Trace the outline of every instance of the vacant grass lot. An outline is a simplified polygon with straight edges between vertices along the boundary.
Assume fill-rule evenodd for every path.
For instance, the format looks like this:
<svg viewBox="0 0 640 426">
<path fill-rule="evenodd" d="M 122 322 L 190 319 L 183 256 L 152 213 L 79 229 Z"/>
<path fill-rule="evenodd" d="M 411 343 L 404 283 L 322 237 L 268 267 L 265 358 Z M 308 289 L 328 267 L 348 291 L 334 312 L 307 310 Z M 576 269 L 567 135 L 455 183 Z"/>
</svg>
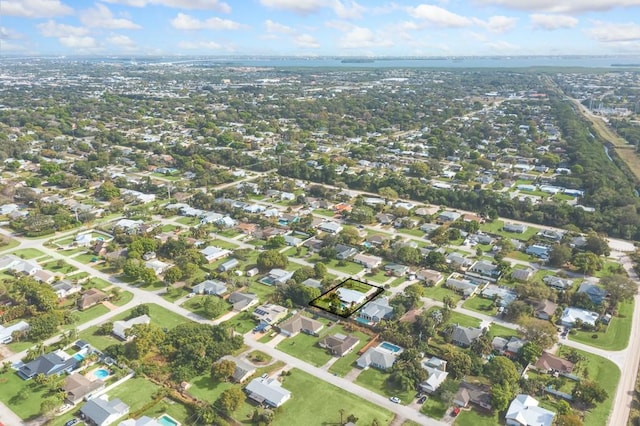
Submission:
<svg viewBox="0 0 640 426">
<path fill-rule="evenodd" d="M 340 420 L 340 409 L 345 410 L 345 415 L 352 414 L 358 418 L 358 424 L 371 425 L 375 419 L 381 425 L 389 425 L 394 416 L 391 412 L 319 379 L 298 369 L 294 369 L 289 376 L 284 377 L 283 387 L 292 393 L 291 400 L 281 407 L 273 423 L 275 426 L 306 425 L 337 424 Z"/>
<path fill-rule="evenodd" d="M 279 350 L 318 367 L 327 363 L 332 357 L 326 350 L 321 348 L 317 345 L 319 338 L 314 336 L 308 335 L 304 333 L 300 333 L 291 338 L 288 338 L 279 343 L 276 347 Z M 327 334 L 324 328 L 321 332 L 321 337 Z"/>
<path fill-rule="evenodd" d="M 19 416 L 24 419 L 28 419 L 39 414 L 40 404 L 43 398 L 48 392 L 46 387 L 41 387 L 36 385 L 35 381 L 25 381 L 20 378 L 15 371 L 10 369 L 7 373 L 0 374 L 0 400 L 5 404 Z M 21 390 L 25 388 L 29 390 L 24 399 L 20 399 L 18 395 Z"/>
<path fill-rule="evenodd" d="M 505 327 L 501 325 L 496 324 L 492 324 L 489 328 L 488 335 L 491 340 L 495 337 L 499 337 L 508 338 L 512 336 L 518 337 L 519 335 L 518 330 L 513 329 Z"/>
<path fill-rule="evenodd" d="M 77 268 L 67 263 L 63 260 L 57 260 L 46 263 L 42 265 L 43 268 L 52 272 L 60 273 L 64 274 L 68 274 L 72 272 L 77 271 Z"/>
<path fill-rule="evenodd" d="M 244 334 L 250 331 L 257 325 L 257 321 L 254 319 L 250 313 L 245 311 L 240 313 L 229 320 L 226 321 L 221 324 L 225 326 L 230 327 L 237 333 Z"/>
<path fill-rule="evenodd" d="M 374 368 L 368 368 L 359 374 L 356 379 L 356 383 L 372 391 L 384 396 L 389 397 L 395 396 L 400 398 L 402 404 L 407 404 L 411 402 L 415 394 L 415 390 L 404 391 L 397 387 L 393 383 L 389 383 L 387 380 L 391 373 L 381 371 Z"/>
<path fill-rule="evenodd" d="M 24 249 L 19 249 L 14 251 L 10 253 L 24 259 L 32 259 L 43 256 L 45 253 L 37 249 L 33 248 L 28 248 Z"/>
<path fill-rule="evenodd" d="M 204 303 L 207 297 L 218 297 L 211 295 L 196 295 L 182 304 L 181 306 L 200 316 L 204 318 L 210 318 L 206 311 L 204 307 Z M 223 300 L 221 302 L 225 304 L 227 309 L 219 316 L 226 314 L 230 310 L 232 306 L 229 302 Z M 214 317 L 210 319 L 215 319 Z"/>
<path fill-rule="evenodd" d="M 446 412 L 448 407 L 441 401 L 435 397 L 430 397 L 422 406 L 420 410 L 423 414 L 435 419 L 442 419 Z"/>
<path fill-rule="evenodd" d="M 314 255 L 308 259 L 309 262 L 314 263 L 321 262 L 325 264 L 328 269 L 332 269 L 338 271 L 348 274 L 353 275 L 357 274 L 363 270 L 362 266 L 352 262 L 348 261 L 341 261 L 345 264 L 341 266 L 340 261 L 333 259 L 326 261 L 318 255 Z"/>
<path fill-rule="evenodd" d="M 486 222 L 480 225 L 480 230 L 489 233 L 511 238 L 517 239 L 523 241 L 527 241 L 538 232 L 540 231 L 540 229 L 532 226 L 528 226 L 527 230 L 522 234 L 503 231 L 504 222 L 500 220 L 496 220 L 491 222 Z"/>
<path fill-rule="evenodd" d="M 442 302 L 444 297 L 448 296 L 452 297 L 455 303 L 457 303 L 461 300 L 461 296 L 457 293 L 441 284 L 441 285 L 430 287 L 426 287 L 424 291 L 424 295 L 429 298 Z"/>
<path fill-rule="evenodd" d="M 497 308 L 493 305 L 493 301 L 479 296 L 475 296 L 465 301 L 462 306 L 466 309 L 472 310 L 486 315 L 495 315 L 497 312 Z"/>
<path fill-rule="evenodd" d="M 597 405 L 585 413 L 584 422 L 584 426 L 598 426 L 606 424 L 609 415 L 611 410 L 616 388 L 620 378 L 620 371 L 614 363 L 602 357 L 582 351 L 576 349 L 576 352 L 585 357 L 585 361 L 579 362 L 577 366 L 580 371 L 573 373 L 580 376 L 582 371 L 588 370 L 588 374 L 589 379 L 601 385 L 607 391 L 608 395 L 607 399 L 602 403 Z M 571 348 L 561 345 L 559 355 L 561 356 L 567 353 Z"/>
<path fill-rule="evenodd" d="M 497 412 L 491 414 L 487 413 L 480 413 L 474 409 L 469 410 L 471 411 L 461 411 L 454 423 L 455 426 L 495 426 L 500 424 Z"/>
<path fill-rule="evenodd" d="M 633 300 L 619 305 L 618 315 L 612 319 L 610 323 L 607 327 L 604 332 L 594 332 L 578 331 L 574 334 L 569 334 L 569 339 L 592 346 L 613 351 L 621 350 L 627 347 L 629 341 L 634 305 Z M 597 338 L 592 338 L 595 334 Z"/>
</svg>

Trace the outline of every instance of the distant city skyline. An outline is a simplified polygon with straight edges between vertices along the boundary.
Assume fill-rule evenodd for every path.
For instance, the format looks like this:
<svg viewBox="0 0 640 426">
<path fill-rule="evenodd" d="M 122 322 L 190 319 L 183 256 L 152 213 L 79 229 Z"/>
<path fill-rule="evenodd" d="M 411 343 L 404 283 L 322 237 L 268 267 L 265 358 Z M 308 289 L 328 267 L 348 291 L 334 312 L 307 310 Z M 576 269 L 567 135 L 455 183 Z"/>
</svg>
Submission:
<svg viewBox="0 0 640 426">
<path fill-rule="evenodd" d="M 156 0 L 0 0 L 0 55 L 225 55 L 302 56 L 476 56 L 499 55 L 599 55 L 638 54 L 640 50 L 640 0 L 438 0 L 434 1 L 336 0 Z"/>
</svg>

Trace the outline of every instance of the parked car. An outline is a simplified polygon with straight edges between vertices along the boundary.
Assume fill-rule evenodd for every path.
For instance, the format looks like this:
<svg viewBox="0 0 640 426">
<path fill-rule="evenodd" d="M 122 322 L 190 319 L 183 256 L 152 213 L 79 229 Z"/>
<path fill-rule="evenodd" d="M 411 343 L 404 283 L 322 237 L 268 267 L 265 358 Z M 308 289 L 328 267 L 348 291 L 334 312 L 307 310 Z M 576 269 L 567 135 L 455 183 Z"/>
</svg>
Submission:
<svg viewBox="0 0 640 426">
<path fill-rule="evenodd" d="M 452 416 L 455 417 L 459 414 L 460 410 L 460 408 L 458 407 L 454 407 L 451 413 Z"/>
<path fill-rule="evenodd" d="M 417 402 L 420 404 L 422 404 L 426 402 L 427 398 L 427 396 L 423 396 L 419 398 Z"/>
<path fill-rule="evenodd" d="M 402 402 L 401 401 L 400 398 L 394 396 L 389 398 L 391 402 L 398 404 Z"/>
<path fill-rule="evenodd" d="M 75 418 L 68 421 L 63 425 L 66 426 L 73 426 L 79 423 L 79 420 Z"/>
</svg>

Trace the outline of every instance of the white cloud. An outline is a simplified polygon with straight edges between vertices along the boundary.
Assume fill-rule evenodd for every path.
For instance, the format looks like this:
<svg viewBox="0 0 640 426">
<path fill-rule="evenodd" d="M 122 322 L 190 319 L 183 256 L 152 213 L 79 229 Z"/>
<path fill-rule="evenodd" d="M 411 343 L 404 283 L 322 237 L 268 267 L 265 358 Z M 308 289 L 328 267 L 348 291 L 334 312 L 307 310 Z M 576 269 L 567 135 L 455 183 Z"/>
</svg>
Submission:
<svg viewBox="0 0 640 426">
<path fill-rule="evenodd" d="M 9 28 L 3 27 L 5 26 L 0 26 L 0 40 L 19 39 L 23 37 L 23 35 Z M 3 43 L 2 48 L 5 44 Z"/>
<path fill-rule="evenodd" d="M 332 7 L 337 16 L 341 19 L 360 19 L 366 10 L 366 8 L 352 0 L 348 1 L 348 5 L 343 4 L 340 0 L 335 0 Z"/>
<path fill-rule="evenodd" d="M 185 41 L 178 43 L 178 47 L 183 49 L 198 50 L 196 49 L 205 50 L 217 50 L 222 49 L 222 45 L 218 43 L 212 41 L 208 41 L 192 42 Z"/>
<path fill-rule="evenodd" d="M 609 43 L 640 41 L 640 25 L 633 23 L 615 23 L 611 22 L 593 21 L 593 27 L 586 31 L 591 37 L 600 42 Z"/>
<path fill-rule="evenodd" d="M 135 42 L 129 37 L 125 35 L 117 34 L 113 34 L 107 38 L 107 43 L 128 49 L 131 49 L 135 47 Z"/>
<path fill-rule="evenodd" d="M 438 27 L 452 27 L 452 28 L 468 26 L 472 24 L 472 20 L 468 18 L 451 12 L 443 8 L 437 6 L 425 4 L 422 4 L 416 7 L 412 7 L 408 8 L 408 11 L 411 16 Z"/>
<path fill-rule="evenodd" d="M 77 27 L 69 25 L 64 24 L 60 24 L 52 20 L 50 20 L 45 23 L 39 24 L 37 26 L 43 36 L 48 37 L 80 37 L 85 36 L 89 34 L 88 28 L 82 27 Z"/>
<path fill-rule="evenodd" d="M 247 26 L 231 20 L 214 17 L 204 20 L 200 20 L 186 14 L 178 13 L 176 17 L 171 21 L 171 25 L 176 29 L 188 31 L 209 29 L 207 30 L 237 30 L 245 28 Z"/>
<path fill-rule="evenodd" d="M 487 42 L 486 44 L 491 50 L 496 51 L 505 52 L 514 51 L 520 48 L 519 47 L 519 46 L 513 44 L 505 41 L 495 41 L 491 42 Z"/>
<path fill-rule="evenodd" d="M 96 4 L 95 8 L 87 9 L 79 12 L 79 20 L 85 25 L 92 28 L 126 29 L 140 29 L 141 27 L 130 20 L 122 18 L 115 18 L 110 10 L 104 4 Z"/>
<path fill-rule="evenodd" d="M 262 5 L 268 8 L 285 10 L 302 15 L 307 15 L 321 12 L 324 9 L 331 9 L 341 19 L 359 19 L 366 10 L 366 8 L 359 4 L 354 0 L 267 0 L 259 0 Z"/>
<path fill-rule="evenodd" d="M 96 40 L 92 37 L 86 36 L 80 36 L 70 35 L 57 38 L 62 45 L 70 48 L 84 50 L 92 50 L 98 47 Z"/>
<path fill-rule="evenodd" d="M 489 18 L 489 20 L 485 21 L 475 18 L 474 17 L 474 21 L 479 25 L 494 33 L 504 33 L 512 30 L 516 26 L 518 19 L 514 17 L 500 16 L 493 16 Z"/>
<path fill-rule="evenodd" d="M 358 28 L 353 24 L 348 22 L 342 21 L 327 21 L 324 25 L 329 28 L 335 29 L 340 31 L 345 32 L 349 31 L 355 28 Z"/>
<path fill-rule="evenodd" d="M 68 15 L 73 13 L 73 9 L 57 0 L 2 0 L 0 7 L 0 15 L 5 16 L 16 16 L 28 18 L 47 18 L 64 15 Z"/>
<path fill-rule="evenodd" d="M 1 47 L 2 47 L 1 51 L 4 52 L 12 52 L 19 51 L 24 52 L 26 49 L 26 47 L 20 44 L 3 41 Z"/>
<path fill-rule="evenodd" d="M 318 48 L 320 47 L 320 43 L 312 36 L 308 34 L 301 34 L 297 36 L 296 36 L 293 41 L 297 46 L 307 48 Z"/>
<path fill-rule="evenodd" d="M 144 7 L 148 5 L 159 5 L 173 8 L 188 9 L 213 10 L 224 13 L 231 13 L 231 7 L 226 3 L 216 0 L 103 0 L 104 2 L 118 4 L 122 4 L 134 7 Z"/>
<path fill-rule="evenodd" d="M 555 30 L 560 29 L 571 28 L 575 27 L 578 23 L 578 19 L 574 17 L 566 15 L 548 14 L 531 14 L 530 18 L 533 29 Z"/>
<path fill-rule="evenodd" d="M 269 19 L 264 22 L 264 24 L 267 32 L 270 33 L 282 33 L 289 34 L 294 32 L 293 28 L 290 27 L 283 24 L 278 23 Z"/>
<path fill-rule="evenodd" d="M 369 28 L 359 27 L 354 27 L 345 34 L 343 38 L 339 40 L 338 45 L 340 48 L 347 49 L 353 49 L 377 47 L 390 47 L 393 43 L 388 39 L 382 39 L 374 34 Z"/>
<path fill-rule="evenodd" d="M 520 10 L 538 11 L 555 13 L 588 12 L 609 10 L 617 8 L 640 6 L 640 0 L 476 0 L 476 2 L 484 4 L 493 4 Z"/>
</svg>

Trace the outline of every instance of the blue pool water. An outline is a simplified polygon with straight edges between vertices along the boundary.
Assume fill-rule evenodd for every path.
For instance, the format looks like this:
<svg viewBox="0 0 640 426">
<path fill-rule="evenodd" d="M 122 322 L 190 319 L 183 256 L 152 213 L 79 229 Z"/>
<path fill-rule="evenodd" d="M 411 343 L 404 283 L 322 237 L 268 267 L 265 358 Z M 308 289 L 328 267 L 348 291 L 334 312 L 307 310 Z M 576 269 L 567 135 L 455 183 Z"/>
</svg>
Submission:
<svg viewBox="0 0 640 426">
<path fill-rule="evenodd" d="M 388 342 L 383 342 L 379 345 L 380 347 L 393 352 L 397 352 L 401 351 L 401 348 L 399 346 L 392 344 Z"/>
<path fill-rule="evenodd" d="M 78 353 L 77 353 L 73 355 L 73 359 L 74 358 L 78 361 L 82 361 L 84 360 L 84 356 L 82 354 Z"/>
<path fill-rule="evenodd" d="M 158 423 L 162 425 L 163 426 L 177 426 L 178 424 L 177 422 L 170 417 L 166 415 L 163 415 L 157 419 Z"/>
<path fill-rule="evenodd" d="M 356 320 L 357 322 L 368 325 L 369 323 L 369 321 L 360 317 L 357 317 Z"/>
<path fill-rule="evenodd" d="M 105 369 L 99 369 L 93 372 L 94 376 L 98 379 L 103 379 L 109 376 L 109 372 Z"/>
</svg>

